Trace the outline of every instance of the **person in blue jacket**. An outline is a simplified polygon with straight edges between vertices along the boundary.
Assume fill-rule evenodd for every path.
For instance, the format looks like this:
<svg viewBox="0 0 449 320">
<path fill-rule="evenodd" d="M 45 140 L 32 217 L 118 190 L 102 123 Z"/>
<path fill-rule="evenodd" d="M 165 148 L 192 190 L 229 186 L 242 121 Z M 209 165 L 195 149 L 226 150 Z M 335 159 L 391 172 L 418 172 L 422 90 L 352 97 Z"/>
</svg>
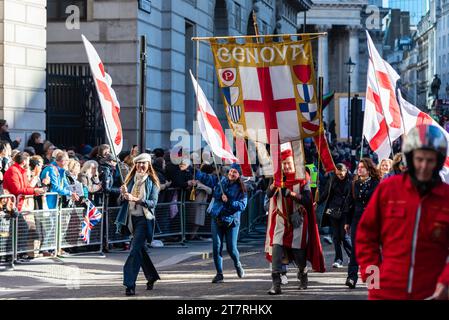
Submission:
<svg viewBox="0 0 449 320">
<path fill-rule="evenodd" d="M 244 211 L 247 205 L 247 191 L 240 177 L 242 173 L 240 166 L 237 164 L 232 164 L 227 176 L 221 178 L 220 183 L 216 174 L 207 174 L 197 170 L 195 174 L 195 179 L 214 189 L 213 194 L 213 202 L 207 212 L 211 214 L 211 230 L 213 242 L 213 257 L 215 266 L 217 273 L 211 283 L 224 283 L 223 270 L 223 260 L 222 255 L 223 243 L 223 239 L 226 238 L 227 250 L 234 263 L 239 278 L 244 277 L 244 270 L 240 261 L 237 245 L 240 223 L 240 218 L 242 211 Z"/>
<path fill-rule="evenodd" d="M 43 169 L 40 176 L 42 180 L 46 178 L 48 173 L 50 180 L 50 188 L 49 192 L 55 192 L 61 197 L 66 196 L 64 197 L 70 198 L 74 201 L 79 201 L 79 196 L 75 192 L 70 191 L 69 185 L 66 174 L 67 167 L 69 159 L 67 153 L 63 152 L 59 152 L 56 156 L 55 160 L 50 163 L 45 169 Z M 57 205 L 57 197 L 53 195 L 49 195 L 47 198 L 47 204 L 49 209 L 55 209 Z"/>
</svg>

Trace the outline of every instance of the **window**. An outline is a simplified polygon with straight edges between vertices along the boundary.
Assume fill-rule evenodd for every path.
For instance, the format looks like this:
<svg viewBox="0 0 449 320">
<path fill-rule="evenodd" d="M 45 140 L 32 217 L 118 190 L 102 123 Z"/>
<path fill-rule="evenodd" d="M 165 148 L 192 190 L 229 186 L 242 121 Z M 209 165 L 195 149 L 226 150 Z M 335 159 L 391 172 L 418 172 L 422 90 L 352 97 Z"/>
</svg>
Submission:
<svg viewBox="0 0 449 320">
<path fill-rule="evenodd" d="M 297 13 L 293 7 L 287 3 L 283 3 L 283 7 L 282 5 L 283 11 L 283 15 L 286 19 L 287 20 L 295 24 L 296 24 Z"/>
<path fill-rule="evenodd" d="M 268 24 L 264 21 L 262 21 L 262 34 L 264 35 L 268 35 L 269 33 L 268 28 Z"/>
<path fill-rule="evenodd" d="M 196 7 L 196 0 L 184 0 L 189 3 L 193 6 Z"/>
<path fill-rule="evenodd" d="M 47 20 L 52 21 L 64 21 L 70 14 L 66 14 L 66 8 L 71 5 L 77 6 L 80 10 L 80 19 L 85 21 L 87 14 L 87 3 L 86 5 L 87 0 L 47 0 Z"/>
<path fill-rule="evenodd" d="M 234 3 L 234 27 L 237 31 L 241 32 L 242 26 L 242 9 L 240 4 L 236 3 Z"/>
</svg>

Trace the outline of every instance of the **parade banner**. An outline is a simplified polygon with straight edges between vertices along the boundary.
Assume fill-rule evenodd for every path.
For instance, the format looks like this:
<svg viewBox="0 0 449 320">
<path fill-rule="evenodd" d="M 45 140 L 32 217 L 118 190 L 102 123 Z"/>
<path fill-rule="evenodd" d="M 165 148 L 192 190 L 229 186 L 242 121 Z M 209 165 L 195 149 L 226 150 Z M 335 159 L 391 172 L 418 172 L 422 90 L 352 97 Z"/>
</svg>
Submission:
<svg viewBox="0 0 449 320">
<path fill-rule="evenodd" d="M 282 37 L 283 41 L 274 42 L 272 38 L 266 38 L 263 43 L 247 42 L 243 44 L 236 43 L 234 38 L 227 39 L 226 43 L 219 43 L 214 39 L 210 41 L 215 63 L 217 75 L 229 124 L 236 136 L 263 143 L 270 143 L 270 130 L 275 129 L 279 130 L 280 143 L 298 140 L 319 135 L 320 127 L 320 120 L 317 102 L 317 94 L 311 42 L 309 38 L 304 38 L 300 41 L 294 41 L 289 37 Z"/>
</svg>

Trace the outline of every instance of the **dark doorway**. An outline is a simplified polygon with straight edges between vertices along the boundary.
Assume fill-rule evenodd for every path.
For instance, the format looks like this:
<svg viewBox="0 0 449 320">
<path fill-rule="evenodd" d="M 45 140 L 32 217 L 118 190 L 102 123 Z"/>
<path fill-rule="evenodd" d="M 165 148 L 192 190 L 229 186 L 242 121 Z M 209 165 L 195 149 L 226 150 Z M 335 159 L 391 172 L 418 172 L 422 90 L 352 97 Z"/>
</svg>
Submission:
<svg viewBox="0 0 449 320">
<path fill-rule="evenodd" d="M 69 147 L 74 146 L 78 148 L 85 143 L 94 146 L 105 143 L 105 133 L 100 104 L 98 98 L 94 82 L 91 76 L 89 65 L 47 64 L 46 110 L 46 120 L 47 126 L 46 135 L 48 139 L 58 147 Z"/>
</svg>

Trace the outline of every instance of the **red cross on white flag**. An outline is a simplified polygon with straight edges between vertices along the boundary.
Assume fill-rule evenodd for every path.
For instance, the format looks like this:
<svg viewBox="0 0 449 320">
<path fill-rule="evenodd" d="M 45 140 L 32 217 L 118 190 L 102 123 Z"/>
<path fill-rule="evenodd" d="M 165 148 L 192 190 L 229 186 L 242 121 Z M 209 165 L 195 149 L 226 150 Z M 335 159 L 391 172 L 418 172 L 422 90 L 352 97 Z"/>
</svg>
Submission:
<svg viewBox="0 0 449 320">
<path fill-rule="evenodd" d="M 396 83 L 400 77 L 392 67 L 382 59 L 374 45 L 368 31 L 367 34 L 369 57 L 368 76 L 366 96 L 366 103 L 364 119 L 363 135 L 365 136 L 372 150 L 375 151 L 380 159 L 388 158 L 391 153 L 391 143 L 401 136 L 405 132 L 402 124 L 401 113 L 396 96 Z"/>
<path fill-rule="evenodd" d="M 82 37 L 88 58 L 89 63 L 97 90 L 102 110 L 105 127 L 108 133 L 108 139 L 117 156 L 121 152 L 123 145 L 123 137 L 121 124 L 119 116 L 120 110 L 120 105 L 118 101 L 114 90 L 112 87 L 112 80 L 108 73 L 105 72 L 104 66 L 97 52 L 93 46 L 83 34 Z"/>
<path fill-rule="evenodd" d="M 254 67 L 239 67 L 240 76 L 242 84 L 243 97 L 245 112 L 245 119 L 247 126 L 252 129 L 247 131 L 249 139 L 264 143 L 272 143 L 270 140 L 270 129 L 278 129 L 280 142 L 282 143 L 299 139 L 300 133 L 295 95 L 290 66 L 273 66 L 260 68 Z"/>
</svg>

